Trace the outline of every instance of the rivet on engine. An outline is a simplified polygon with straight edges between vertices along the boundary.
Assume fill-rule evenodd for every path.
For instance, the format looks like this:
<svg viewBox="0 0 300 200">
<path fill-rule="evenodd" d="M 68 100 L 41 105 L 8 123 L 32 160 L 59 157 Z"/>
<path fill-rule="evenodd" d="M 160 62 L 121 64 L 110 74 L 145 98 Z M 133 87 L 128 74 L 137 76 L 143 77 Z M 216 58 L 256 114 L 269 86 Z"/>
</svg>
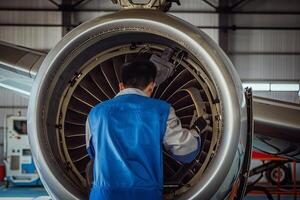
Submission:
<svg viewBox="0 0 300 200">
<path fill-rule="evenodd" d="M 215 118 L 216 120 L 221 121 L 222 119 L 221 115 L 216 115 Z"/>
<path fill-rule="evenodd" d="M 55 128 L 62 129 L 62 125 L 60 124 L 58 124 L 54 126 L 57 127 Z"/>
</svg>

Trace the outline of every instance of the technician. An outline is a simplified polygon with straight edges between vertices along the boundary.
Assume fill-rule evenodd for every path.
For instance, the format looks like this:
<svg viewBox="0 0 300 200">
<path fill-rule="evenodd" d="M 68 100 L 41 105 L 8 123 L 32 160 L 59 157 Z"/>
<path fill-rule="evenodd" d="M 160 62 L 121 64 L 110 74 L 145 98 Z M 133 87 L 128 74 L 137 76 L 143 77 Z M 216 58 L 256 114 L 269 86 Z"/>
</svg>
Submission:
<svg viewBox="0 0 300 200">
<path fill-rule="evenodd" d="M 150 97 L 154 89 L 157 70 L 155 65 L 149 61 L 135 61 L 137 62 L 126 63 L 122 68 L 122 81 L 119 85 L 120 92 L 114 98 L 98 104 L 89 113 L 86 125 L 87 137 L 87 151 L 93 162 L 93 185 L 90 194 L 90 200 L 158 200 L 162 199 L 163 187 L 163 146 L 169 154 L 177 160 L 181 162 L 187 163 L 191 162 L 200 151 L 201 142 L 199 134 L 208 127 L 208 120 L 201 118 L 197 119 L 191 129 L 192 130 L 183 129 L 180 121 L 171 105 L 163 101 L 151 98 Z"/>
</svg>

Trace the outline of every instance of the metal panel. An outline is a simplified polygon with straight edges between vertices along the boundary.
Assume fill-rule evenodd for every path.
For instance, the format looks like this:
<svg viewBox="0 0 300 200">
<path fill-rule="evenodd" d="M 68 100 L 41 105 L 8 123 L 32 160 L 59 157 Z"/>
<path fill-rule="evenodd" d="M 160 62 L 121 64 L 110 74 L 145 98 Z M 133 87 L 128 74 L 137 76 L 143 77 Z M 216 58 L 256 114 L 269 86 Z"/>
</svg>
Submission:
<svg viewBox="0 0 300 200">
<path fill-rule="evenodd" d="M 218 14 L 200 14 L 182 13 L 173 13 L 173 15 L 178 17 L 196 26 L 218 26 L 218 22 L 219 22 L 218 18 Z"/>
<path fill-rule="evenodd" d="M 245 6 L 240 8 L 240 10 L 245 11 L 249 10 L 254 11 L 252 10 L 259 11 L 282 11 L 280 12 L 289 11 L 299 11 L 300 5 L 300 4 L 299 0 L 290 0 L 286 1 L 280 0 L 251 0 L 246 3 Z"/>
<path fill-rule="evenodd" d="M 300 59 L 300 55 L 231 55 L 231 59 L 233 62 L 242 80 L 291 80 L 300 81 L 300 72 L 299 67 Z"/>
<path fill-rule="evenodd" d="M 117 9 L 115 10 L 119 9 L 118 5 L 112 3 L 111 0 L 91 0 L 93 1 L 88 1 L 85 3 L 80 4 L 78 7 L 78 8 L 95 9 L 101 9 L 105 10 L 110 9 Z"/>
<path fill-rule="evenodd" d="M 0 27 L 0 40 L 4 41 L 18 45 L 27 47 L 35 49 L 46 50 L 52 49 L 57 42 L 61 39 L 61 27 L 46 27 L 48 28 L 42 27 Z"/>
<path fill-rule="evenodd" d="M 214 11 L 215 9 L 203 1 L 201 0 L 181 0 L 181 6 L 176 6 L 178 5 L 174 4 L 171 10 L 183 10 L 200 11 L 198 10 L 205 11 Z M 218 0 L 209 0 L 215 5 L 219 4 L 218 3 Z"/>
<path fill-rule="evenodd" d="M 232 18 L 232 24 L 236 25 L 237 26 L 249 26 L 253 25 L 257 26 L 270 27 L 276 26 L 281 27 L 298 27 L 300 23 L 300 19 L 298 15 L 249 15 L 243 14 L 245 15 L 237 15 Z"/>
<path fill-rule="evenodd" d="M 27 106 L 28 102 L 28 97 L 17 94 L 11 91 L 6 89 L 0 88 L 0 106 Z"/>
<path fill-rule="evenodd" d="M 50 1 L 44 0 L 20 0 L 1 0 L 0 3 L 0 7 L 11 7 L 15 8 L 24 7 L 30 8 L 34 7 L 51 8 L 56 8 L 56 6 L 52 3 Z"/>
<path fill-rule="evenodd" d="M 264 52 L 271 53 L 300 53 L 300 31 L 275 30 L 239 30 L 235 31 L 231 31 L 229 35 L 230 44 L 229 47 L 230 52 L 259 53 Z"/>
<path fill-rule="evenodd" d="M 0 40 L 1 40 L 19 45 L 28 47 L 36 49 L 51 49 L 61 38 L 61 27 L 38 27 L 16 26 L 12 26 L 11 24 L 46 24 L 61 24 L 61 12 L 31 12 L 27 11 L 22 12 L 14 11 L 0 11 L 0 24 L 7 24 L 7 26 L 0 26 Z M 37 7 L 35 4 L 31 7 Z"/>
<path fill-rule="evenodd" d="M 218 15 L 216 14 L 200 14 L 182 13 L 173 13 L 173 15 L 186 21 L 196 26 L 218 26 L 219 20 Z M 201 29 L 218 43 L 219 37 L 218 39 L 219 34 L 219 30 L 217 29 Z"/>
<path fill-rule="evenodd" d="M 108 14 L 113 13 L 113 11 L 109 12 L 104 11 L 102 12 L 86 12 L 78 13 L 74 13 L 74 22 L 75 24 L 79 24 L 89 20 L 95 18 L 99 16 L 103 16 Z"/>
<path fill-rule="evenodd" d="M 35 12 L 29 11 L 24 12 L 18 11 L 0 11 L 0 23 L 36 23 L 43 24 L 41 23 L 56 24 L 60 24 L 61 20 L 61 13 L 59 12 L 47 12 L 33 11 Z"/>
</svg>

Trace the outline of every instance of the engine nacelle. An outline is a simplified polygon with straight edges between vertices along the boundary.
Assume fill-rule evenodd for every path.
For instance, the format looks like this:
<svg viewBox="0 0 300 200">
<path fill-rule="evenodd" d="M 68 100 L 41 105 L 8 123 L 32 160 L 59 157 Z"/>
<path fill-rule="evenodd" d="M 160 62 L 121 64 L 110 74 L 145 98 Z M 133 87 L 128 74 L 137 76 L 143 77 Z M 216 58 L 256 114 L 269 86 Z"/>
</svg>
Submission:
<svg viewBox="0 0 300 200">
<path fill-rule="evenodd" d="M 121 11 L 110 15 L 94 19 L 79 26 L 66 35 L 47 56 L 37 74 L 31 93 L 28 116 L 29 120 L 30 142 L 34 159 L 38 170 L 45 187 L 53 199 L 87 199 L 88 189 L 86 185 L 84 169 L 89 159 L 85 149 L 85 121 L 90 109 L 98 103 L 114 97 L 117 92 L 120 79 L 120 68 L 123 63 L 138 55 L 149 57 L 153 54 L 160 54 L 167 48 L 172 48 L 175 52 L 171 59 L 176 67 L 171 77 L 157 87 L 153 96 L 167 101 L 172 104 L 184 127 L 189 127 L 196 115 L 200 116 L 205 112 L 211 116 L 212 130 L 206 132 L 203 136 L 203 143 L 201 152 L 191 164 L 185 165 L 174 160 L 164 151 L 165 199 L 223 199 L 227 198 L 243 167 L 245 154 L 249 140 L 247 133 L 249 127 L 246 100 L 240 79 L 229 59 L 215 42 L 203 32 L 195 27 L 177 18 L 158 11 L 150 10 L 134 10 Z"/>
</svg>

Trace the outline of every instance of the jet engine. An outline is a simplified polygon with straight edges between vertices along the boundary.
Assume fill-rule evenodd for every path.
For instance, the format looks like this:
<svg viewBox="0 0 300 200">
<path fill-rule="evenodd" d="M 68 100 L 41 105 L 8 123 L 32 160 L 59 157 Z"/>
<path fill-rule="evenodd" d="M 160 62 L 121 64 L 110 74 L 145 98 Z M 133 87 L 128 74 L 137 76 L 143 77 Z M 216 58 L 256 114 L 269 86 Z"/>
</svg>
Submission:
<svg viewBox="0 0 300 200">
<path fill-rule="evenodd" d="M 89 111 L 97 104 L 114 97 L 118 90 L 118 84 L 120 80 L 120 69 L 123 63 L 131 60 L 139 56 L 149 59 L 154 55 L 160 57 L 168 48 L 173 51 L 168 60 L 174 67 L 168 78 L 156 87 L 153 97 L 164 100 L 172 104 L 184 127 L 189 128 L 194 119 L 207 113 L 210 117 L 211 127 L 202 136 L 202 149 L 192 163 L 184 164 L 173 159 L 168 153 L 164 151 L 164 199 L 214 199 L 241 198 L 249 162 L 252 144 L 251 91 L 245 94 L 239 77 L 229 59 L 215 42 L 203 32 L 190 24 L 175 17 L 157 10 L 133 9 L 125 10 L 86 22 L 73 30 L 68 34 L 52 49 L 44 60 L 36 76 L 31 92 L 28 116 L 29 120 L 30 143 L 37 168 L 45 187 L 53 199 L 87 199 L 89 190 L 86 183 L 85 168 L 89 160 L 86 150 L 85 124 Z"/>
</svg>

